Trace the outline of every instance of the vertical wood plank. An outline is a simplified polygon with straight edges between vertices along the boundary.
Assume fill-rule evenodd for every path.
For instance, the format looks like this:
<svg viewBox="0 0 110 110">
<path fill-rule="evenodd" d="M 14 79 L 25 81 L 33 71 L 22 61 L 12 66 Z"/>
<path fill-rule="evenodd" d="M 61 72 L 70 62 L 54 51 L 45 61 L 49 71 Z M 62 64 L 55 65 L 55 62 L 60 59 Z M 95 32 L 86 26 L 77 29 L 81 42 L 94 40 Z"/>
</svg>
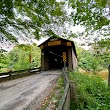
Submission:
<svg viewBox="0 0 110 110">
<path fill-rule="evenodd" d="M 41 50 L 41 67 L 44 71 L 44 50 Z"/>
<path fill-rule="evenodd" d="M 77 103 L 76 90 L 76 82 L 72 80 L 70 80 L 70 101 L 76 105 L 77 107 Z"/>
<path fill-rule="evenodd" d="M 68 47 L 68 70 L 72 71 L 73 70 L 72 65 L 73 65 L 72 58 L 72 48 L 70 47 Z"/>
</svg>

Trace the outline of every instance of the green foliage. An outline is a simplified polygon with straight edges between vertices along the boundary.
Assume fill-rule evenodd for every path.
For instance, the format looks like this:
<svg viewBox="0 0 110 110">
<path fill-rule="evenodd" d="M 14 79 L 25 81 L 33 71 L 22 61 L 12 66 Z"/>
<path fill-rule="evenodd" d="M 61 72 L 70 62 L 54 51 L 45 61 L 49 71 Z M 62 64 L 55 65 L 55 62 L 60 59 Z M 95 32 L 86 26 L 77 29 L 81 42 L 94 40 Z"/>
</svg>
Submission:
<svg viewBox="0 0 110 110">
<path fill-rule="evenodd" d="M 103 67 L 107 68 L 110 63 L 110 38 L 106 39 L 103 39 L 99 41 L 95 44 L 93 45 L 94 53 L 96 53 L 97 58 L 99 58 L 101 66 L 102 64 L 103 66 Z"/>
<path fill-rule="evenodd" d="M 75 80 L 76 81 L 77 89 L 78 106 L 78 108 L 75 109 L 77 110 L 109 110 L 110 108 L 110 91 L 108 91 L 107 84 L 99 77 L 95 75 L 90 76 L 86 75 L 76 72 L 72 73 L 70 73 L 70 78 L 71 80 Z M 71 105 L 71 110 L 74 110 L 72 109 L 74 106 L 74 104 Z"/>
<path fill-rule="evenodd" d="M 6 55 L 8 54 L 4 53 L 5 54 L 1 53 L 0 52 L 0 72 L 4 72 L 1 70 L 2 68 L 6 68 L 8 63 L 7 64 L 6 57 L 7 59 Z"/>
<path fill-rule="evenodd" d="M 92 29 L 93 28 L 97 30 L 98 29 L 99 29 L 105 25 L 108 25 L 109 24 L 109 20 L 105 17 L 103 15 L 104 11 L 102 10 L 106 7 L 107 3 L 107 0 L 68 0 L 71 2 L 69 2 L 72 7 L 74 10 L 72 13 L 72 16 L 74 24 L 79 24 L 89 27 L 89 29 Z"/>
<path fill-rule="evenodd" d="M 97 56 L 91 52 L 90 52 L 79 47 L 77 47 L 78 61 L 79 67 L 83 68 L 83 69 L 88 71 L 93 72 L 95 73 L 103 68 L 101 64 L 100 66 L 100 60 L 98 60 Z"/>
<path fill-rule="evenodd" d="M 11 26 L 12 28 L 11 32 L 12 31 L 14 30 L 18 35 L 20 31 L 21 30 L 28 38 L 28 34 L 30 33 L 34 35 L 37 39 L 41 37 L 39 32 L 43 31 L 46 35 L 46 31 L 48 30 L 47 27 L 50 28 L 49 25 L 55 23 L 60 25 L 61 23 L 59 22 L 64 20 L 64 12 L 61 7 L 65 5 L 61 2 L 56 2 L 56 0 L 22 0 L 12 0 L 6 1 L 8 0 L 4 0 L 0 1 L 0 20 L 1 18 L 0 27 L 0 31 L 2 34 L 3 35 L 2 38 L 6 38 L 11 41 L 17 41 L 16 36 L 9 31 L 7 31 L 7 28 Z M 45 28 L 46 25 L 46 30 Z"/>
<path fill-rule="evenodd" d="M 108 68 L 108 66 L 110 63 L 110 48 L 109 43 L 110 45 L 110 40 L 109 38 L 107 39 L 103 39 L 91 45 L 92 48 L 90 50 L 86 50 L 80 47 L 76 47 L 78 57 L 78 61 L 79 67 L 83 68 L 84 70 L 89 71 L 95 73 L 98 71 L 102 70 L 103 69 Z"/>
<path fill-rule="evenodd" d="M 26 52 L 21 50 L 17 51 L 18 50 L 14 50 L 10 52 L 9 55 L 9 63 L 8 67 L 11 69 L 16 70 L 28 69 L 30 67 L 28 57 L 28 53 Z"/>
<path fill-rule="evenodd" d="M 13 13 L 13 1 L 11 0 L 1 0 L 0 3 L 0 14 L 1 14 L 7 17 L 8 19 L 8 17 L 11 18 L 14 16 Z"/>
<path fill-rule="evenodd" d="M 4 55 L 6 54 L 0 53 L 0 63 L 6 63 L 5 60 L 6 56 Z"/>
<path fill-rule="evenodd" d="M 7 31 L 8 27 L 13 27 L 13 29 L 17 34 L 21 31 L 20 30 L 27 36 L 28 36 L 28 33 L 34 34 L 37 39 L 41 37 L 41 34 L 45 35 L 49 33 L 47 31 L 51 29 L 51 24 L 54 25 L 60 29 L 59 27 L 64 27 L 64 25 L 65 21 L 73 25 L 77 25 L 79 24 L 89 28 L 89 30 L 93 29 L 97 30 L 102 28 L 104 26 L 109 26 L 110 20 L 105 16 L 104 15 L 104 10 L 108 4 L 109 7 L 109 2 L 106 0 L 68 0 L 68 2 L 66 1 L 58 2 L 55 0 L 1 0 L 0 3 L 0 21 L 1 19 L 0 26 L 0 32 L 3 36 L 1 37 L 5 38 L 9 39 L 9 40 L 17 42 L 15 35 L 14 35 L 9 31 Z M 68 14 L 66 6 L 67 7 L 72 9 L 70 14 Z"/>
<path fill-rule="evenodd" d="M 97 44 L 97 47 L 102 48 L 106 48 L 106 50 L 109 50 L 110 48 L 110 38 L 106 38 L 108 39 L 103 39 L 97 42 L 98 46 Z"/>
<path fill-rule="evenodd" d="M 40 50 L 35 44 L 31 45 L 27 44 L 27 45 L 22 44 L 20 45 L 16 45 L 18 46 L 14 47 L 14 49 L 10 51 L 10 52 L 5 55 L 2 53 L 1 56 L 0 61 L 1 59 L 0 67 L 3 68 L 9 68 L 11 70 L 21 70 L 30 68 L 39 67 L 40 67 L 40 55 L 41 57 L 40 53 Z M 29 57 L 31 54 L 31 61 L 30 63 Z"/>
</svg>

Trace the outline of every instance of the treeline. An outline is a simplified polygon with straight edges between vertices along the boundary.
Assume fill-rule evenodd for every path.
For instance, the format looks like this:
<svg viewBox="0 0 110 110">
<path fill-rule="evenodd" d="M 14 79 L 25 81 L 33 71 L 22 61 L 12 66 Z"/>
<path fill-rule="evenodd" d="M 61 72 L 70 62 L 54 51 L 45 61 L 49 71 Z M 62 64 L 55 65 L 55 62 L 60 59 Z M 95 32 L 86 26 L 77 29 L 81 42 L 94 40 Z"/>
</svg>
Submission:
<svg viewBox="0 0 110 110">
<path fill-rule="evenodd" d="M 89 50 L 86 50 L 80 47 L 77 47 L 78 62 L 79 67 L 80 67 L 85 70 L 90 72 L 97 73 L 95 72 L 100 71 L 104 69 L 108 69 L 107 68 L 110 63 L 110 55 L 109 51 L 103 48 L 95 48 L 95 47 Z"/>
<path fill-rule="evenodd" d="M 18 44 L 20 45 L 16 45 L 10 52 L 1 52 L 0 55 L 0 72 L 5 72 L 19 70 L 27 69 L 29 68 L 40 67 L 40 55 L 41 57 L 40 52 L 41 54 L 39 47 L 38 48 L 36 44 L 31 45 L 29 44 Z"/>
</svg>

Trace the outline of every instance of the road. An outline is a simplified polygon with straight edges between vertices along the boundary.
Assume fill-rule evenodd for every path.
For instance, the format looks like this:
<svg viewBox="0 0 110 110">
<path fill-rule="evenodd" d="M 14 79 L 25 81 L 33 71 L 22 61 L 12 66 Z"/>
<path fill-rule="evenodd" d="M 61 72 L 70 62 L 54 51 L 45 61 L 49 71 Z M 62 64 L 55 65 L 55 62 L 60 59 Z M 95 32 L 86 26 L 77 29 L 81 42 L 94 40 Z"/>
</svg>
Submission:
<svg viewBox="0 0 110 110">
<path fill-rule="evenodd" d="M 61 70 L 57 70 L 55 71 L 46 71 L 39 74 L 36 74 L 21 78 L 20 78 L 13 80 L 1 83 L 0 86 L 0 110 L 38 110 L 38 107 L 39 109 L 41 103 L 48 94 L 49 96 L 49 92 L 52 88 L 57 79 L 61 73 Z"/>
</svg>

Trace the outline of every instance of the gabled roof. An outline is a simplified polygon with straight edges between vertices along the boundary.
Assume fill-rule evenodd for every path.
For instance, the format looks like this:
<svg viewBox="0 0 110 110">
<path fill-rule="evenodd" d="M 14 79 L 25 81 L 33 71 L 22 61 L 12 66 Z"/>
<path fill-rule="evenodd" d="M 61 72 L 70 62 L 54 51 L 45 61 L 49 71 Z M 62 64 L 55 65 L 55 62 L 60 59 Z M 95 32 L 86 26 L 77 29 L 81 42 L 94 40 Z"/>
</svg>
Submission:
<svg viewBox="0 0 110 110">
<path fill-rule="evenodd" d="M 71 42 L 69 41 L 74 42 L 72 41 L 64 38 L 58 37 L 50 37 L 48 38 L 40 44 L 37 46 L 39 47 L 43 44 L 51 39 L 55 38 L 60 39 L 67 41 Z"/>
</svg>

